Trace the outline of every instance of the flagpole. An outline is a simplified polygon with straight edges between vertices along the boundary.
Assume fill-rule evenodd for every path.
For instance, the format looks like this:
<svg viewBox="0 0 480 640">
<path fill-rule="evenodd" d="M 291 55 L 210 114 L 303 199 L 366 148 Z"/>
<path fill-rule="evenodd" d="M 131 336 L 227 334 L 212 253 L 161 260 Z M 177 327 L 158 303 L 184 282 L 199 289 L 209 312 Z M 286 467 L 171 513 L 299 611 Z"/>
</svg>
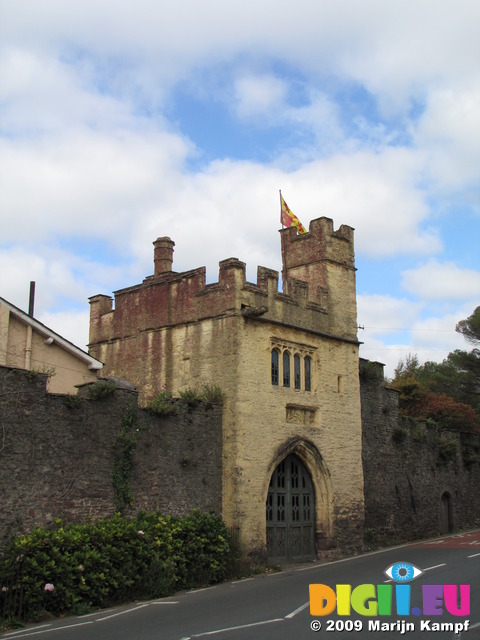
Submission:
<svg viewBox="0 0 480 640">
<path fill-rule="evenodd" d="M 282 285 L 283 293 L 289 294 L 288 293 L 287 267 L 285 249 L 285 243 L 283 240 L 283 233 L 281 236 L 282 265 Z M 282 230 L 284 229 L 282 200 L 281 190 L 279 190 L 280 200 L 281 214 L 281 218 Z"/>
</svg>

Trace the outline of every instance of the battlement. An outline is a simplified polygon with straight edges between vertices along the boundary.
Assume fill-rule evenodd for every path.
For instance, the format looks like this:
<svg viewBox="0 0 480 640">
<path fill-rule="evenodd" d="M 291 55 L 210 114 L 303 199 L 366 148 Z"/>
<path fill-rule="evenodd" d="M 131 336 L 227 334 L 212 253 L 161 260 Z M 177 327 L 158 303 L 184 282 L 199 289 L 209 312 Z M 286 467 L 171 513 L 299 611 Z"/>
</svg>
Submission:
<svg viewBox="0 0 480 640">
<path fill-rule="evenodd" d="M 356 336 L 356 321 L 348 311 L 349 306 L 355 308 L 354 280 L 353 246 L 353 229 L 344 225 L 337 231 L 333 231 L 333 222 L 325 217 L 311 222 L 309 233 L 298 237 L 295 229 L 281 230 L 282 250 L 287 276 L 284 280 L 289 285 L 279 292 L 279 272 L 259 265 L 257 272 L 257 284 L 246 281 L 246 264 L 234 257 L 220 261 L 218 282 L 206 284 L 206 268 L 202 267 L 179 273 L 172 271 L 174 242 L 168 237 L 158 238 L 154 243 L 154 274 L 145 278 L 143 282 L 114 292 L 115 304 L 110 296 L 100 294 L 90 298 L 90 348 L 95 352 L 94 345 L 128 337 L 140 332 L 197 322 L 209 318 L 242 315 L 246 318 L 259 317 L 342 336 L 352 339 Z M 338 287 L 331 272 L 331 264 L 341 268 L 343 281 Z M 342 307 L 342 317 L 352 320 L 348 328 L 335 312 L 339 296 Z M 350 285 L 345 287 L 345 272 L 350 276 Z M 347 304 L 346 296 L 353 292 L 352 296 Z M 341 289 L 336 293 L 332 292 L 335 287 Z"/>
<path fill-rule="evenodd" d="M 348 268 L 355 268 L 354 261 L 354 228 L 342 224 L 335 232 L 331 218 L 322 217 L 310 222 L 309 231 L 305 234 L 298 235 L 295 227 L 280 230 L 282 247 L 282 257 L 287 273 L 293 269 L 303 266 L 310 265 L 323 261 L 330 261 L 339 263 Z"/>
</svg>

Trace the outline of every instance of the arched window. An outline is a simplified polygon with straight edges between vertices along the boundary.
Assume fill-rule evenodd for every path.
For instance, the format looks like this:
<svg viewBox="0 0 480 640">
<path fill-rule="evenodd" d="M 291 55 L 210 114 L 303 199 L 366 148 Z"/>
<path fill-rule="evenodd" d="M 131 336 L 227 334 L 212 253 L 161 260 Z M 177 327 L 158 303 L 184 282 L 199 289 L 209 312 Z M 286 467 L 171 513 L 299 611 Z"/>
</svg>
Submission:
<svg viewBox="0 0 480 640">
<path fill-rule="evenodd" d="M 271 379 L 272 385 L 279 385 L 279 353 L 277 349 L 273 349 L 271 355 Z"/>
<path fill-rule="evenodd" d="M 305 391 L 311 391 L 311 358 L 308 356 L 306 356 L 304 362 L 305 385 Z"/>
<path fill-rule="evenodd" d="M 286 387 L 290 387 L 290 354 L 288 351 L 284 351 L 283 356 L 283 386 Z"/>
<path fill-rule="evenodd" d="M 300 357 L 298 354 L 294 354 L 294 388 L 298 390 L 301 388 L 301 376 Z"/>
</svg>

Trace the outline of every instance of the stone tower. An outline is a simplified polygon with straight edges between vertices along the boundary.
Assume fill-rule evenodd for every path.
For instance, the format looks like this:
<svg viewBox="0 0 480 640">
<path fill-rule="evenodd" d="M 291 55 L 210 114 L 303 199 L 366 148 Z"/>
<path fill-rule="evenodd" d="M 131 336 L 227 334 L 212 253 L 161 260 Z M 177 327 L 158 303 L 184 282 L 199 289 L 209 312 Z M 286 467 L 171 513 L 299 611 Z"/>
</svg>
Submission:
<svg viewBox="0 0 480 640">
<path fill-rule="evenodd" d="M 228 525 L 238 529 L 245 550 L 252 556 L 268 556 L 271 561 L 304 560 L 319 554 L 361 547 L 363 531 L 363 482 L 361 448 L 361 428 L 353 229 L 344 225 L 336 232 L 330 219 L 322 218 L 311 221 L 308 233 L 299 236 L 294 228 L 281 230 L 284 293 L 278 291 L 279 272 L 258 266 L 257 284 L 246 282 L 245 264 L 234 257 L 220 262 L 218 282 L 206 284 L 204 267 L 180 273 L 172 272 L 173 240 L 163 237 L 154 242 L 154 274 L 137 285 L 115 292 L 115 309 L 110 297 L 99 295 L 91 298 L 90 353 L 103 362 L 105 375 L 116 375 L 134 381 L 144 402 L 166 387 L 174 393 L 209 382 L 220 386 L 224 394 L 222 515 Z"/>
</svg>

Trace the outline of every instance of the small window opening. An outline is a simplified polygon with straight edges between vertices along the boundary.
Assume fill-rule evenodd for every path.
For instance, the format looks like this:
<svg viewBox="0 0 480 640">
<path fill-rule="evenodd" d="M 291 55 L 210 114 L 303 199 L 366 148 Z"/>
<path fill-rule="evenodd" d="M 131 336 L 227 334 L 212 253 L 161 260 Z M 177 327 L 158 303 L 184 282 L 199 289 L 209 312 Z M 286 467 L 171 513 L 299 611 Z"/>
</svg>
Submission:
<svg viewBox="0 0 480 640">
<path fill-rule="evenodd" d="M 279 354 L 277 350 L 273 348 L 271 356 L 271 379 L 272 385 L 279 385 Z"/>
<path fill-rule="evenodd" d="M 283 386 L 286 387 L 290 387 L 290 355 L 288 351 L 283 352 Z"/>
<path fill-rule="evenodd" d="M 308 356 L 306 356 L 304 362 L 305 384 L 305 391 L 311 391 L 311 358 Z"/>
<path fill-rule="evenodd" d="M 300 356 L 296 354 L 294 357 L 294 388 L 298 390 L 301 388 L 301 375 L 300 360 Z"/>
</svg>

